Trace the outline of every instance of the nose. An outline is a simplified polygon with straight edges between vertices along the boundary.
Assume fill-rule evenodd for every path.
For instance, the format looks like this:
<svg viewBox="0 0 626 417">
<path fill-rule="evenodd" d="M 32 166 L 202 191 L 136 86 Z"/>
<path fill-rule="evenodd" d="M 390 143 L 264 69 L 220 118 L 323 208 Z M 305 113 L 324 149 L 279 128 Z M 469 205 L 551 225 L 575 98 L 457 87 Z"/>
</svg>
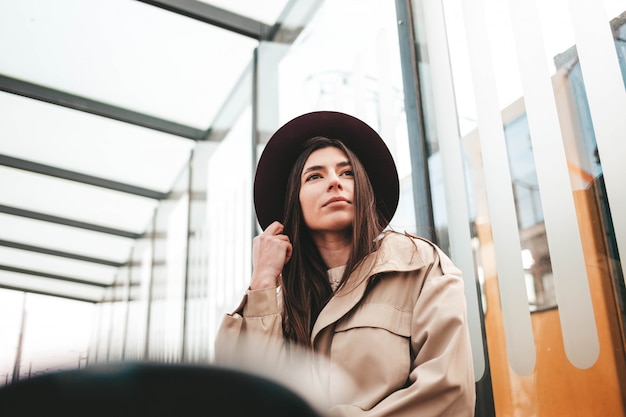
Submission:
<svg viewBox="0 0 626 417">
<path fill-rule="evenodd" d="M 340 190 L 344 189 L 339 176 L 335 173 L 331 173 L 328 177 L 328 183 L 329 181 L 328 187 L 328 191 L 330 191 L 334 188 Z"/>
</svg>

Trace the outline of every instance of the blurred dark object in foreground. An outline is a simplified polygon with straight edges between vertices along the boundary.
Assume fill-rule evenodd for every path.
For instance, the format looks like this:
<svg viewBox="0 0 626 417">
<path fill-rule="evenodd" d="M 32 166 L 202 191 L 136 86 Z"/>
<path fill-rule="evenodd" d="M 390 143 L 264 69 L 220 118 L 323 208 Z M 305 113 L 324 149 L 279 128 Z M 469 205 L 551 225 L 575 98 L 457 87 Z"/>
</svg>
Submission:
<svg viewBox="0 0 626 417">
<path fill-rule="evenodd" d="M 77 370 L 59 371 L 16 382 L 0 389 L 0 416 L 40 417 L 45 415 L 62 416 L 109 416 L 113 417 L 134 416 L 225 416 L 320 417 L 319 413 L 307 402 L 288 388 L 278 383 L 260 376 L 226 368 L 204 366 L 140 363 L 127 363 L 123 364 L 101 366 L 97 365 Z"/>
</svg>

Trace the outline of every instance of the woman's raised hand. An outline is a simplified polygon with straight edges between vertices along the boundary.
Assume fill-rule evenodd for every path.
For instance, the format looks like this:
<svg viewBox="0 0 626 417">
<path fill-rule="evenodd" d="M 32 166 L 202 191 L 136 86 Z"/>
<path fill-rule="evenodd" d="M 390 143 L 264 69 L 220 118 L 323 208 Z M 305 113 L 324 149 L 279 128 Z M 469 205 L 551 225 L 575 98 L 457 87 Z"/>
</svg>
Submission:
<svg viewBox="0 0 626 417">
<path fill-rule="evenodd" d="M 280 222 L 274 222 L 266 228 L 264 232 L 254 238 L 253 243 L 253 269 L 250 289 L 255 290 L 277 286 L 277 279 L 282 271 L 283 267 L 290 259 L 292 252 L 292 246 L 287 235 L 282 234 L 284 227 Z"/>
</svg>

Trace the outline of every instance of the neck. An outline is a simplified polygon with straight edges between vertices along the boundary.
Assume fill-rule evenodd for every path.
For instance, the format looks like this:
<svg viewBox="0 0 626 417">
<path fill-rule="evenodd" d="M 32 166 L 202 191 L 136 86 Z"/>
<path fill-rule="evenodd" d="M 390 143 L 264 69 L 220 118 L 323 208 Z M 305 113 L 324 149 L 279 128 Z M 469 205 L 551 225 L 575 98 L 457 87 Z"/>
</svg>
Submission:
<svg viewBox="0 0 626 417">
<path fill-rule="evenodd" d="M 323 234 L 314 234 L 312 237 L 315 244 L 323 260 L 329 269 L 346 264 L 350 255 L 352 244 L 350 237 L 344 233 L 340 234 L 331 234 L 325 233 Z"/>
</svg>

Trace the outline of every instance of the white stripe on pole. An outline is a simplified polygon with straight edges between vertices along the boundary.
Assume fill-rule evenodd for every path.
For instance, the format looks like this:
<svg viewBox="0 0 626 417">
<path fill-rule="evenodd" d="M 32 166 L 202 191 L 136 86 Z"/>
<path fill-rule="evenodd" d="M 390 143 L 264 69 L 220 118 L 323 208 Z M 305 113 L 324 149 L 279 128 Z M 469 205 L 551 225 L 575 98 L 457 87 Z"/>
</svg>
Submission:
<svg viewBox="0 0 626 417">
<path fill-rule="evenodd" d="M 467 0 L 462 2 L 469 51 L 469 55 L 476 102 L 478 125 L 483 159 L 485 180 L 493 239 L 508 356 L 511 367 L 518 375 L 529 375 L 534 370 L 536 355 L 522 261 L 520 239 L 504 134 L 492 60 L 482 0 Z"/>
<path fill-rule="evenodd" d="M 428 45 L 429 57 L 434 94 L 435 113 L 443 171 L 443 176 L 451 251 L 451 257 L 463 273 L 467 306 L 468 321 L 473 354 L 475 381 L 480 380 L 485 370 L 483 339 L 477 292 L 477 283 L 469 224 L 469 217 L 462 151 L 450 64 L 444 15 L 441 0 L 429 0 L 424 2 L 424 20 Z"/>
<path fill-rule="evenodd" d="M 566 354 L 571 363 L 580 368 L 589 368 L 595 363 L 599 355 L 599 343 L 581 239 L 558 116 L 537 9 L 535 1 L 521 0 L 510 0 L 510 13 L 518 57 L 528 120 L 544 216 L 544 221 L 552 267 L 562 333 Z"/>
</svg>

